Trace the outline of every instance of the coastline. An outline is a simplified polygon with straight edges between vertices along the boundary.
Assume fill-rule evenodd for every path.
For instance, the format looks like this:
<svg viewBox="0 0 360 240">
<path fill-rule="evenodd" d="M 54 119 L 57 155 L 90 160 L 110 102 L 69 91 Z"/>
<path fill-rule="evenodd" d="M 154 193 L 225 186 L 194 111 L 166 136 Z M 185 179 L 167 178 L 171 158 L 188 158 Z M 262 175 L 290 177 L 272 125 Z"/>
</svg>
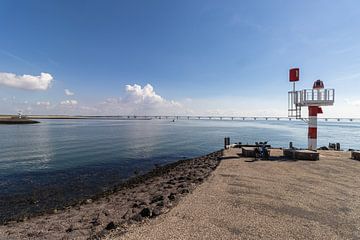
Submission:
<svg viewBox="0 0 360 240">
<path fill-rule="evenodd" d="M 164 166 L 158 167 L 146 174 L 132 178 L 117 186 L 113 190 L 104 192 L 86 200 L 68 207 L 64 207 L 64 210 L 53 209 L 52 213 L 45 212 L 41 215 L 30 218 L 25 217 L 16 221 L 7 222 L 0 226 L 0 236 L 5 236 L 12 239 L 44 239 L 73 238 L 82 239 L 95 238 L 104 236 L 110 231 L 114 229 L 125 229 L 126 225 L 142 221 L 148 218 L 154 218 L 168 211 L 177 204 L 181 198 L 191 192 L 206 179 L 219 164 L 219 160 L 222 155 L 222 150 L 207 155 L 191 159 L 181 160 Z"/>
</svg>

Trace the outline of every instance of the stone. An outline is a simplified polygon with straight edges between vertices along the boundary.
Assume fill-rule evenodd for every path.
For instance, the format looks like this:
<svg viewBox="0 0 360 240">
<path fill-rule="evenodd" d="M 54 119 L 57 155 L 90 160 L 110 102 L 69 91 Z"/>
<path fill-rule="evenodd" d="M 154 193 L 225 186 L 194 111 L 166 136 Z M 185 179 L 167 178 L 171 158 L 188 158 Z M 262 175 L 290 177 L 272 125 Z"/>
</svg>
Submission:
<svg viewBox="0 0 360 240">
<path fill-rule="evenodd" d="M 150 204 L 157 202 L 165 200 L 163 199 L 165 198 L 161 195 L 156 195 L 158 196 L 154 196 L 151 201 L 150 203 L 152 203 Z"/>
<path fill-rule="evenodd" d="M 73 225 L 69 226 L 68 230 L 67 228 L 66 231 L 68 233 L 69 233 L 73 231 L 73 226 L 71 226 Z"/>
<path fill-rule="evenodd" d="M 154 218 L 158 216 L 162 213 L 161 208 L 157 207 L 153 209 L 151 218 Z"/>
<path fill-rule="evenodd" d="M 151 215 L 151 210 L 150 209 L 146 207 L 147 208 L 143 208 L 139 214 L 144 218 L 152 216 Z"/>
<path fill-rule="evenodd" d="M 184 194 L 189 193 L 189 190 L 185 188 L 186 189 L 182 189 L 181 192 L 181 194 Z"/>
<path fill-rule="evenodd" d="M 174 201 L 176 198 L 176 194 L 172 193 L 168 196 L 168 198 L 170 201 Z"/>
<path fill-rule="evenodd" d="M 117 228 L 116 224 L 112 221 L 110 222 L 109 222 L 105 228 L 107 230 L 112 230 Z"/>
</svg>

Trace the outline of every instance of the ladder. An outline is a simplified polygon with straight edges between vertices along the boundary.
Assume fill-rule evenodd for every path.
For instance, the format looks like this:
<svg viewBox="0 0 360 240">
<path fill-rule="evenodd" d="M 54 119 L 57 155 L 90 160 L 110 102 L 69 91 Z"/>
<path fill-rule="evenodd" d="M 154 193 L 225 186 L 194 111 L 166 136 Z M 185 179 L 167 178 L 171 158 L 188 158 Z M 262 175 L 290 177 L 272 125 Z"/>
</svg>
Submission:
<svg viewBox="0 0 360 240">
<path fill-rule="evenodd" d="M 296 91 L 291 91 L 289 92 L 288 93 L 288 117 L 292 118 L 301 119 L 301 107 L 298 103 L 298 92 Z"/>
</svg>

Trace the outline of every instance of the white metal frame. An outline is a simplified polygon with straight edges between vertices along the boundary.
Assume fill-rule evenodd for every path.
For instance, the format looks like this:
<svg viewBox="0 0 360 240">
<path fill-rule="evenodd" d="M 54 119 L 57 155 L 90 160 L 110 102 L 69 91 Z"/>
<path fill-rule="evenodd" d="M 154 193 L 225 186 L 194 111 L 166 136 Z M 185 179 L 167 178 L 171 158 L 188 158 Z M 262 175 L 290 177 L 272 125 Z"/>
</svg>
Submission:
<svg viewBox="0 0 360 240">
<path fill-rule="evenodd" d="M 288 117 L 293 117 L 297 119 L 301 119 L 301 107 L 308 106 L 330 106 L 334 104 L 335 94 L 335 89 L 305 89 L 298 91 L 292 91 L 288 92 Z"/>
</svg>

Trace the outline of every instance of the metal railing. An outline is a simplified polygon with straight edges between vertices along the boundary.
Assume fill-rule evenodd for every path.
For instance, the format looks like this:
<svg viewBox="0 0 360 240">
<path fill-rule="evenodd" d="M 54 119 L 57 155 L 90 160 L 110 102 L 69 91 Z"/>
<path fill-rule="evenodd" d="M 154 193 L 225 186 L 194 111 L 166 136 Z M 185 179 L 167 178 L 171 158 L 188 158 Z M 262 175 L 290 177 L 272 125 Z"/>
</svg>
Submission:
<svg viewBox="0 0 360 240">
<path fill-rule="evenodd" d="M 296 105 L 301 106 L 308 106 L 312 105 L 319 106 L 327 106 L 332 105 L 334 104 L 335 94 L 335 90 L 333 89 L 304 89 L 306 90 L 297 91 L 295 95 L 295 99 L 294 101 Z"/>
</svg>

